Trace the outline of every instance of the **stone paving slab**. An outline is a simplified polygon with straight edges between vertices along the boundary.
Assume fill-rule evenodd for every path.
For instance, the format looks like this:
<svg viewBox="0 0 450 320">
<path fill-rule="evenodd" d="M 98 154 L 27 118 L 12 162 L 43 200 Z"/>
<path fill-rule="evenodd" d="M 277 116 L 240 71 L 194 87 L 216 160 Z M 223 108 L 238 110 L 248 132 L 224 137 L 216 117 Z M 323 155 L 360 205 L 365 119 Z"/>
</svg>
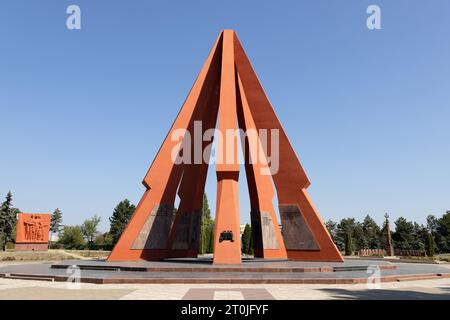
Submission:
<svg viewBox="0 0 450 320">
<path fill-rule="evenodd" d="M 92 290 L 74 289 L 46 288 L 44 289 L 40 287 L 22 287 L 18 288 L 12 288 L 5 290 L 0 290 L 0 300 L 32 300 L 36 299 L 43 300 L 58 300 L 62 299 L 79 300 L 93 300 L 118 299 L 134 291 L 134 290 L 113 289 L 108 291 L 91 289 Z"/>
<path fill-rule="evenodd" d="M 184 300 L 227 300 L 230 296 L 230 292 L 235 294 L 231 294 L 231 298 L 234 300 L 274 300 L 274 298 L 267 290 L 263 288 L 238 288 L 234 289 L 218 288 L 190 288 L 182 298 Z M 239 299 L 236 299 L 237 296 L 243 298 Z"/>
<path fill-rule="evenodd" d="M 450 277 L 450 269 L 440 265 L 410 264 L 398 264 L 395 269 L 377 269 L 386 263 L 374 264 L 367 270 L 356 270 L 341 272 L 224 272 L 180 271 L 176 272 L 150 272 L 99 270 L 59 269 L 52 268 L 50 263 L 42 264 L 7 265 L 0 267 L 0 276 L 33 280 L 67 281 L 76 277 L 82 282 L 103 284 L 112 283 L 227 283 L 255 284 L 260 283 L 290 283 L 305 284 L 318 283 L 325 284 L 366 283 L 370 277 L 379 276 L 381 282 L 418 280 Z M 302 266 L 305 264 L 297 261 L 296 266 Z M 290 260 L 288 265 L 293 265 Z M 73 260 L 73 264 L 79 263 Z M 362 261 L 357 262 L 361 266 Z"/>
<path fill-rule="evenodd" d="M 173 300 L 188 299 L 194 296 L 188 295 L 189 291 L 199 298 L 206 292 L 211 300 L 211 293 L 214 292 L 212 299 L 232 300 L 241 299 L 250 299 L 250 293 L 252 299 L 261 300 L 268 299 L 267 293 L 277 300 L 358 299 L 370 300 L 389 299 L 429 299 L 450 300 L 450 278 L 444 279 L 399 282 L 381 283 L 375 288 L 370 287 L 366 284 L 330 284 L 326 285 L 314 284 L 248 284 L 244 285 L 232 284 L 101 284 L 103 285 L 84 283 L 75 284 L 60 282 L 48 282 L 0 278 L 0 299 L 8 299 L 8 295 L 23 299 L 78 299 L 82 294 L 87 299 L 93 299 L 97 296 L 103 299 L 139 300 Z M 18 288 L 24 289 L 19 292 Z"/>
</svg>

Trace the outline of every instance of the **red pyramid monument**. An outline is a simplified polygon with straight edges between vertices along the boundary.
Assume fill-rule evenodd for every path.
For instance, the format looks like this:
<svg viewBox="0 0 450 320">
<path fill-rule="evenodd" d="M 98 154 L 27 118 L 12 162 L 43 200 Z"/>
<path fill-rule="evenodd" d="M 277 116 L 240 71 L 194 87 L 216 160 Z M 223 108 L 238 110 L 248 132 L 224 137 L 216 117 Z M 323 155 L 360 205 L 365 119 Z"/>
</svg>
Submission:
<svg viewBox="0 0 450 320">
<path fill-rule="evenodd" d="M 234 132 L 239 128 L 244 134 L 241 138 L 251 206 L 251 219 L 255 257 L 270 259 L 312 260 L 319 261 L 344 261 L 312 203 L 306 191 L 310 183 L 247 57 L 235 32 L 231 30 L 224 30 L 218 37 L 186 100 L 172 126 L 143 181 L 146 190 L 127 226 L 107 261 L 161 260 L 166 258 L 185 257 L 197 257 L 200 233 L 202 202 L 213 137 L 217 140 L 216 157 L 217 188 L 213 262 L 219 264 L 235 264 L 241 262 L 241 252 L 238 195 L 239 161 L 237 154 L 238 135 L 227 135 L 227 131 Z M 282 228 L 279 228 L 273 202 L 276 191 Z M 216 134 L 208 140 L 189 139 L 199 133 L 203 137 L 216 128 Z M 271 166 L 274 153 L 277 157 L 277 165 L 274 171 Z M 173 209 L 177 193 L 180 199 L 178 209 Z M 198 153 L 185 151 L 201 149 L 200 162 Z M 251 139 L 249 132 L 258 132 Z"/>
</svg>

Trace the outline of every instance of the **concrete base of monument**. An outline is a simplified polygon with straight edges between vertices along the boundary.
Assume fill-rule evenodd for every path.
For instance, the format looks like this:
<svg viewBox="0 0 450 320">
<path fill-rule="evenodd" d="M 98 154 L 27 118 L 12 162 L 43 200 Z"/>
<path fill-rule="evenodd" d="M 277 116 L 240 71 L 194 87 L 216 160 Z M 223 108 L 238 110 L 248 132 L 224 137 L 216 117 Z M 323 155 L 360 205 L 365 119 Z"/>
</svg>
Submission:
<svg viewBox="0 0 450 320">
<path fill-rule="evenodd" d="M 303 262 L 283 260 L 243 259 L 241 264 L 229 265 L 222 265 L 212 264 L 212 260 L 207 258 L 179 258 L 177 259 L 169 259 L 162 261 L 118 262 L 94 261 L 75 261 L 75 265 L 81 270 L 96 270 L 138 272 L 170 272 L 168 273 L 184 272 L 233 273 L 330 273 L 338 271 L 365 271 L 368 267 L 365 262 L 361 263 L 350 261 L 346 264 L 339 263 L 309 262 Z M 74 262 L 69 260 L 51 265 L 52 269 L 64 269 L 73 268 Z M 397 267 L 388 263 L 378 263 L 380 270 L 394 269 Z"/>
<path fill-rule="evenodd" d="M 175 284 L 186 283 L 196 284 L 202 283 L 257 284 L 345 284 L 374 282 L 378 281 L 383 282 L 446 278 L 450 278 L 450 268 L 437 265 L 394 263 L 386 261 L 359 260 L 349 259 L 343 263 L 309 262 L 289 261 L 285 260 L 273 261 L 253 259 L 245 260 L 239 265 L 212 265 L 210 259 L 172 259 L 158 262 L 108 262 L 101 260 L 68 260 L 64 262 L 20 265 L 5 265 L 0 267 L 0 277 L 22 279 L 56 281 L 78 281 L 88 283 L 108 284 L 119 283 L 171 283 Z"/>
</svg>

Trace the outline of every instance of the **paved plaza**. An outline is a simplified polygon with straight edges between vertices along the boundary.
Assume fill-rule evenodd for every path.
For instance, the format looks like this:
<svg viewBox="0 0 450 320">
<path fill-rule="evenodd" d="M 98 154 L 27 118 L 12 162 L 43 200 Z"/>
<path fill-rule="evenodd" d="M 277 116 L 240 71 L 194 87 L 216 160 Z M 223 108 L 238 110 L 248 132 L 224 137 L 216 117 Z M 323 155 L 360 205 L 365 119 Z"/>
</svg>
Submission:
<svg viewBox="0 0 450 320">
<path fill-rule="evenodd" d="M 91 300 L 95 299 L 122 300 L 132 299 L 159 300 L 199 299 L 236 300 L 268 300 L 272 299 L 291 300 L 351 299 L 429 299 L 450 300 L 450 279 L 446 279 L 411 281 L 405 282 L 382 283 L 379 288 L 370 288 L 365 284 L 335 285 L 281 284 L 242 285 L 222 284 L 90 284 L 86 283 L 76 284 L 72 283 L 9 279 L 0 279 L 0 299 L 42 299 L 46 300 L 85 299 Z"/>
<path fill-rule="evenodd" d="M 76 279 L 83 283 L 108 284 L 235 284 L 364 284 L 370 281 L 393 282 L 397 281 L 426 280 L 441 278 L 450 278 L 450 269 L 442 265 L 419 263 L 395 263 L 383 260 L 365 259 L 346 259 L 344 263 L 291 261 L 270 261 L 258 259 L 250 259 L 236 265 L 216 265 L 206 259 L 174 259 L 162 261 L 115 262 L 107 262 L 103 260 L 72 260 L 54 263 L 48 262 L 29 264 L 22 264 L 6 265 L 0 268 L 0 277 L 33 280 L 44 280 L 60 282 L 65 282 Z"/>
<path fill-rule="evenodd" d="M 0 299 L 92 299 L 125 300 L 130 299 L 163 300 L 267 300 L 275 299 L 281 300 L 350 299 L 426 299 L 450 300 L 450 278 L 415 280 L 407 279 L 403 281 L 358 283 L 354 284 L 294 284 L 282 283 L 274 284 L 262 283 L 258 284 L 194 283 L 178 284 L 174 283 L 148 284 L 137 283 L 119 284 L 101 284 L 60 281 L 40 281 L 25 279 L 0 278 Z M 440 265 L 395 263 L 396 269 L 381 270 L 382 274 L 396 272 L 425 272 L 429 270 L 443 270 L 450 273 L 450 265 Z M 16 268 L 28 269 L 49 268 L 52 263 L 20 263 L 0 263 L 0 274 L 6 270 Z M 362 271 L 350 271 L 346 272 L 299 273 L 298 275 L 318 277 L 319 276 L 351 276 Z M 208 272 L 226 276 L 228 272 Z M 143 272 L 147 274 L 162 274 L 157 272 Z M 94 271 L 81 270 L 81 273 Z M 57 268 L 58 273 L 65 271 Z M 112 272 L 110 271 L 95 271 L 99 272 Z M 239 272 L 234 275 L 239 276 Z"/>
</svg>

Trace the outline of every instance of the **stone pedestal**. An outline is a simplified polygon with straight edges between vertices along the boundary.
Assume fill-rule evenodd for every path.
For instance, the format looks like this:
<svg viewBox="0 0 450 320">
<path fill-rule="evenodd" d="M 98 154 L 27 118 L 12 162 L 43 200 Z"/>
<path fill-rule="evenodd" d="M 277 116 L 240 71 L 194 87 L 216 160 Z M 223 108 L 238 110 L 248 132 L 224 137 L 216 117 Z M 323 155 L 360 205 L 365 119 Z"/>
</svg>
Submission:
<svg viewBox="0 0 450 320">
<path fill-rule="evenodd" d="M 19 213 L 17 225 L 15 251 L 47 251 L 48 249 L 49 234 L 51 215 L 47 213 Z"/>
</svg>

